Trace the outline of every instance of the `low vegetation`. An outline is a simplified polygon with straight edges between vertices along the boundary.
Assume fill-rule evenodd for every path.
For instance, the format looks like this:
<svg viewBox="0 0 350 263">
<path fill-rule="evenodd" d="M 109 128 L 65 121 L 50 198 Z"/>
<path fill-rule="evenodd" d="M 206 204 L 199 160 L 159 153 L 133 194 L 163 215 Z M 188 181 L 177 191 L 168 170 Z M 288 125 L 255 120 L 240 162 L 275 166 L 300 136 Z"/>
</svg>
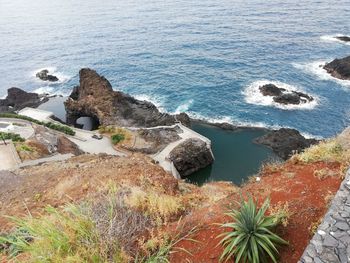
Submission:
<svg viewBox="0 0 350 263">
<path fill-rule="evenodd" d="M 111 140 L 114 145 L 120 144 L 121 142 L 126 143 L 130 142 L 132 137 L 132 136 L 131 132 L 126 129 L 118 127 L 112 126 L 101 126 L 99 127 L 99 131 L 101 134 L 105 134 L 109 136 L 110 136 Z"/>
<path fill-rule="evenodd" d="M 121 133 L 116 133 L 118 134 L 113 134 L 111 137 L 112 143 L 115 145 L 121 142 L 125 139 L 125 135 Z"/>
<path fill-rule="evenodd" d="M 305 163 L 311 163 L 320 161 L 327 162 L 338 162 L 345 165 L 350 163 L 350 152 L 343 149 L 336 139 L 330 139 L 319 143 L 308 148 L 302 153 L 295 155 L 293 158 Z"/>
<path fill-rule="evenodd" d="M 257 209 L 256 205 L 251 196 L 247 201 L 242 201 L 238 210 L 233 210 L 226 214 L 233 219 L 233 222 L 222 224 L 222 227 L 233 229 L 230 231 L 219 236 L 223 237 L 220 243 L 224 246 L 224 250 L 220 260 L 228 260 L 233 257 L 235 258 L 235 262 L 250 262 L 252 263 L 267 262 L 269 257 L 273 262 L 277 262 L 276 258 L 278 254 L 277 245 L 286 245 L 288 243 L 272 232 L 279 222 L 279 217 L 275 215 L 271 215 L 267 216 L 265 213 L 269 207 L 269 199 L 266 199 L 261 208 Z"/>
<path fill-rule="evenodd" d="M 193 233 L 194 229 L 187 231 L 179 231 L 179 235 L 172 236 L 160 230 L 158 219 L 162 223 L 165 219 L 181 210 L 176 198 L 151 191 L 146 193 L 140 188 L 131 188 L 124 186 L 118 186 L 112 185 L 107 192 L 92 200 L 77 205 L 69 204 L 60 209 L 54 208 L 50 206 L 46 208 L 44 214 L 36 218 L 30 215 L 24 219 L 10 217 L 17 227 L 14 232 L 6 236 L 0 236 L 0 253 L 2 249 L 10 258 L 25 262 L 114 262 L 157 263 L 168 262 L 169 253 L 176 251 L 176 244 Z"/>
<path fill-rule="evenodd" d="M 18 134 L 12 133 L 0 132 L 0 140 L 12 140 L 14 142 L 23 142 L 26 140 L 23 138 Z"/>
<path fill-rule="evenodd" d="M 68 135 L 74 136 L 75 135 L 75 131 L 69 127 L 65 125 L 62 125 L 50 122 L 43 122 L 26 116 L 20 115 L 13 113 L 0 113 L 0 118 L 12 118 L 25 120 L 39 125 L 42 125 L 51 129 L 56 130 L 60 132 L 62 132 Z"/>
</svg>

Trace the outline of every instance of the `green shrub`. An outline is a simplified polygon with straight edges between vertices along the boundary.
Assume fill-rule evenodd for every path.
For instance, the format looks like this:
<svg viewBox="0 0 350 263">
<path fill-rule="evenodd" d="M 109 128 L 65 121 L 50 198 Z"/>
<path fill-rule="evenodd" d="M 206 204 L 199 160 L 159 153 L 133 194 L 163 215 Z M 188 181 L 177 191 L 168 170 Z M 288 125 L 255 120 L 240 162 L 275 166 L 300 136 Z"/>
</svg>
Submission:
<svg viewBox="0 0 350 263">
<path fill-rule="evenodd" d="M 45 126 L 51 129 L 59 131 L 64 133 L 68 135 L 74 136 L 75 135 L 75 131 L 69 127 L 65 125 L 62 125 L 50 122 L 43 122 L 26 116 L 20 115 L 13 113 L 0 113 L 0 118 L 12 118 L 25 120 L 36 124 Z"/>
<path fill-rule="evenodd" d="M 18 228 L 14 235 L 0 237 L 0 242 L 11 257 L 15 256 L 20 252 L 26 252 L 29 257 L 22 262 L 106 262 L 110 261 L 115 262 L 126 262 L 119 259 L 123 256 L 120 248 L 116 242 L 113 247 L 108 249 L 97 230 L 95 223 L 82 207 L 71 205 L 67 205 L 64 211 L 60 211 L 52 207 L 48 207 L 46 211 L 48 215 L 37 218 L 28 217 L 27 219 L 11 218 L 16 224 Z"/>
<path fill-rule="evenodd" d="M 0 139 L 7 140 L 12 140 L 14 142 L 23 142 L 26 140 L 19 135 L 20 134 L 10 133 L 0 132 Z"/>
<path fill-rule="evenodd" d="M 278 252 L 276 245 L 283 245 L 288 243 L 272 232 L 279 220 L 274 216 L 266 216 L 265 214 L 269 206 L 269 199 L 267 199 L 259 210 L 251 197 L 247 201 L 242 201 L 239 210 L 233 210 L 226 214 L 229 216 L 235 221 L 233 222 L 222 224 L 222 227 L 231 228 L 231 231 L 220 235 L 224 237 L 220 243 L 224 246 L 224 250 L 220 259 L 221 260 L 228 260 L 234 256 L 235 258 L 235 262 L 249 262 L 253 263 L 266 262 L 268 257 L 274 262 L 277 262 L 276 259 Z"/>
<path fill-rule="evenodd" d="M 75 131 L 69 127 L 67 126 L 57 124 L 50 122 L 46 123 L 45 122 L 44 126 L 48 127 L 48 128 L 62 132 L 68 135 L 74 136 L 75 135 Z"/>
<path fill-rule="evenodd" d="M 115 145 L 124 140 L 125 139 L 125 135 L 120 133 L 116 134 L 115 134 L 111 136 L 112 143 Z"/>
</svg>

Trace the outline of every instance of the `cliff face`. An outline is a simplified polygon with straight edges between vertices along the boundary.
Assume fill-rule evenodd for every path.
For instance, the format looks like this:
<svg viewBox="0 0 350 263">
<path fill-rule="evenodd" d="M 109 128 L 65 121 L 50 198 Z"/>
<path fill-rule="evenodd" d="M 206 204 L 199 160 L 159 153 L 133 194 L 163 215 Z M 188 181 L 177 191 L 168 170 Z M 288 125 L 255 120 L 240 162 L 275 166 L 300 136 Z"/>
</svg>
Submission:
<svg viewBox="0 0 350 263">
<path fill-rule="evenodd" d="M 80 70 L 79 74 L 80 78 L 80 85 L 74 88 L 70 98 L 65 102 L 65 106 L 67 113 L 67 122 L 73 125 L 79 117 L 88 116 L 98 120 L 101 125 L 114 125 L 128 127 L 151 127 L 163 125 L 173 125 L 176 121 L 176 117 L 166 113 L 161 113 L 154 104 L 146 101 L 138 100 L 120 91 L 113 91 L 111 84 L 105 77 L 101 76 L 93 70 L 86 68 Z M 182 114 L 180 118 L 186 122 L 190 122 L 188 118 Z"/>
</svg>

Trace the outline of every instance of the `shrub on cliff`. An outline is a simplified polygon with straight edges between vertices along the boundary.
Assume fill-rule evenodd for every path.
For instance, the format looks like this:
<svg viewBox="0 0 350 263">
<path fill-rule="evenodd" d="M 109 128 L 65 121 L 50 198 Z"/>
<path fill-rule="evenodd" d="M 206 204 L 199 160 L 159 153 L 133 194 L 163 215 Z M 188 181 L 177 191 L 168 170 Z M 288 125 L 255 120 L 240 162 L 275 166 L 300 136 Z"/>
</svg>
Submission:
<svg viewBox="0 0 350 263">
<path fill-rule="evenodd" d="M 23 142 L 26 140 L 19 135 L 20 134 L 10 133 L 0 132 L 0 141 L 1 139 L 4 140 L 12 140 L 14 142 Z"/>
<path fill-rule="evenodd" d="M 221 225 L 225 228 L 231 228 L 232 230 L 226 233 L 219 235 L 224 237 L 220 243 L 224 246 L 224 250 L 220 259 L 221 260 L 228 260 L 233 257 L 235 257 L 235 262 L 249 262 L 253 263 L 266 262 L 269 257 L 273 262 L 277 262 L 276 259 L 278 252 L 276 245 L 288 244 L 288 243 L 272 232 L 274 228 L 279 222 L 279 218 L 273 215 L 267 216 L 265 214 L 269 206 L 269 199 L 266 199 L 261 208 L 258 210 L 251 196 L 247 201 L 242 201 L 241 205 L 239 210 L 233 210 L 226 214 L 229 216 L 235 221 Z"/>
<path fill-rule="evenodd" d="M 125 139 L 125 135 L 121 133 L 118 133 L 113 135 L 112 134 L 111 139 L 113 144 L 115 145 L 124 140 Z"/>
<path fill-rule="evenodd" d="M 50 122 L 44 122 L 25 116 L 12 113 L 0 113 L 0 118 L 12 118 L 25 120 L 36 124 L 45 126 L 51 129 L 59 131 L 64 133 L 68 135 L 74 136 L 75 135 L 75 131 L 69 127 L 65 125 L 62 125 Z"/>
</svg>

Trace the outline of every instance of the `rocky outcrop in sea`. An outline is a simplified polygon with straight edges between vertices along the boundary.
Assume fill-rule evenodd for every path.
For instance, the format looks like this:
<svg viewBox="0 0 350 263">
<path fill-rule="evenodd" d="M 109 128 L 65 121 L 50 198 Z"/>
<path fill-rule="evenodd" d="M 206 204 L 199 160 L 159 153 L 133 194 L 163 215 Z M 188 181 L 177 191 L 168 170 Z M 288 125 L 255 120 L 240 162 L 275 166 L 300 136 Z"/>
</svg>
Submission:
<svg viewBox="0 0 350 263">
<path fill-rule="evenodd" d="M 69 98 L 65 103 L 68 124 L 74 124 L 78 118 L 86 116 L 91 117 L 96 120 L 102 125 L 115 125 L 123 127 L 151 127 L 175 124 L 177 121 L 181 121 L 184 125 L 189 125 L 189 119 L 186 114 L 172 115 L 160 112 L 155 105 L 150 102 L 138 100 L 131 96 L 120 91 L 114 91 L 109 81 L 92 69 L 85 68 L 80 70 L 79 74 L 80 80 L 80 85 L 74 88 Z"/>
<path fill-rule="evenodd" d="M 326 64 L 323 68 L 332 76 L 339 79 L 344 80 L 350 80 L 350 56 L 347 56 L 347 57 L 339 59 L 336 59 L 331 62 Z"/>
<path fill-rule="evenodd" d="M 8 89 L 8 94 L 6 98 L 4 99 L 0 99 L 0 112 L 11 112 L 15 111 L 20 110 L 26 107 L 31 107 L 35 108 L 44 103 L 48 101 L 48 97 L 45 95 L 39 95 L 35 93 L 30 93 L 18 88 L 15 87 L 11 87 L 13 88 Z"/>
<path fill-rule="evenodd" d="M 304 149 L 309 147 L 314 144 L 315 144 L 319 141 L 315 139 L 307 139 L 299 133 L 301 132 L 294 129 L 284 128 L 279 129 L 271 131 L 255 140 L 255 143 L 261 144 L 270 147 L 281 159 L 287 160 L 293 153 L 300 152 Z"/>
<path fill-rule="evenodd" d="M 53 82 L 59 81 L 58 77 L 54 76 L 55 75 L 47 74 L 50 72 L 46 69 L 41 70 L 40 72 L 36 73 L 36 77 L 44 81 L 48 81 Z"/>
<path fill-rule="evenodd" d="M 273 84 L 266 84 L 258 88 L 263 96 L 272 96 L 274 101 L 277 103 L 287 105 L 292 104 L 296 105 L 310 102 L 314 100 L 313 97 L 304 93 L 296 91 L 289 91 L 283 88 L 280 88 Z"/>
<path fill-rule="evenodd" d="M 350 37 L 348 36 L 336 36 L 335 38 L 341 41 L 346 42 L 350 42 Z"/>
</svg>

